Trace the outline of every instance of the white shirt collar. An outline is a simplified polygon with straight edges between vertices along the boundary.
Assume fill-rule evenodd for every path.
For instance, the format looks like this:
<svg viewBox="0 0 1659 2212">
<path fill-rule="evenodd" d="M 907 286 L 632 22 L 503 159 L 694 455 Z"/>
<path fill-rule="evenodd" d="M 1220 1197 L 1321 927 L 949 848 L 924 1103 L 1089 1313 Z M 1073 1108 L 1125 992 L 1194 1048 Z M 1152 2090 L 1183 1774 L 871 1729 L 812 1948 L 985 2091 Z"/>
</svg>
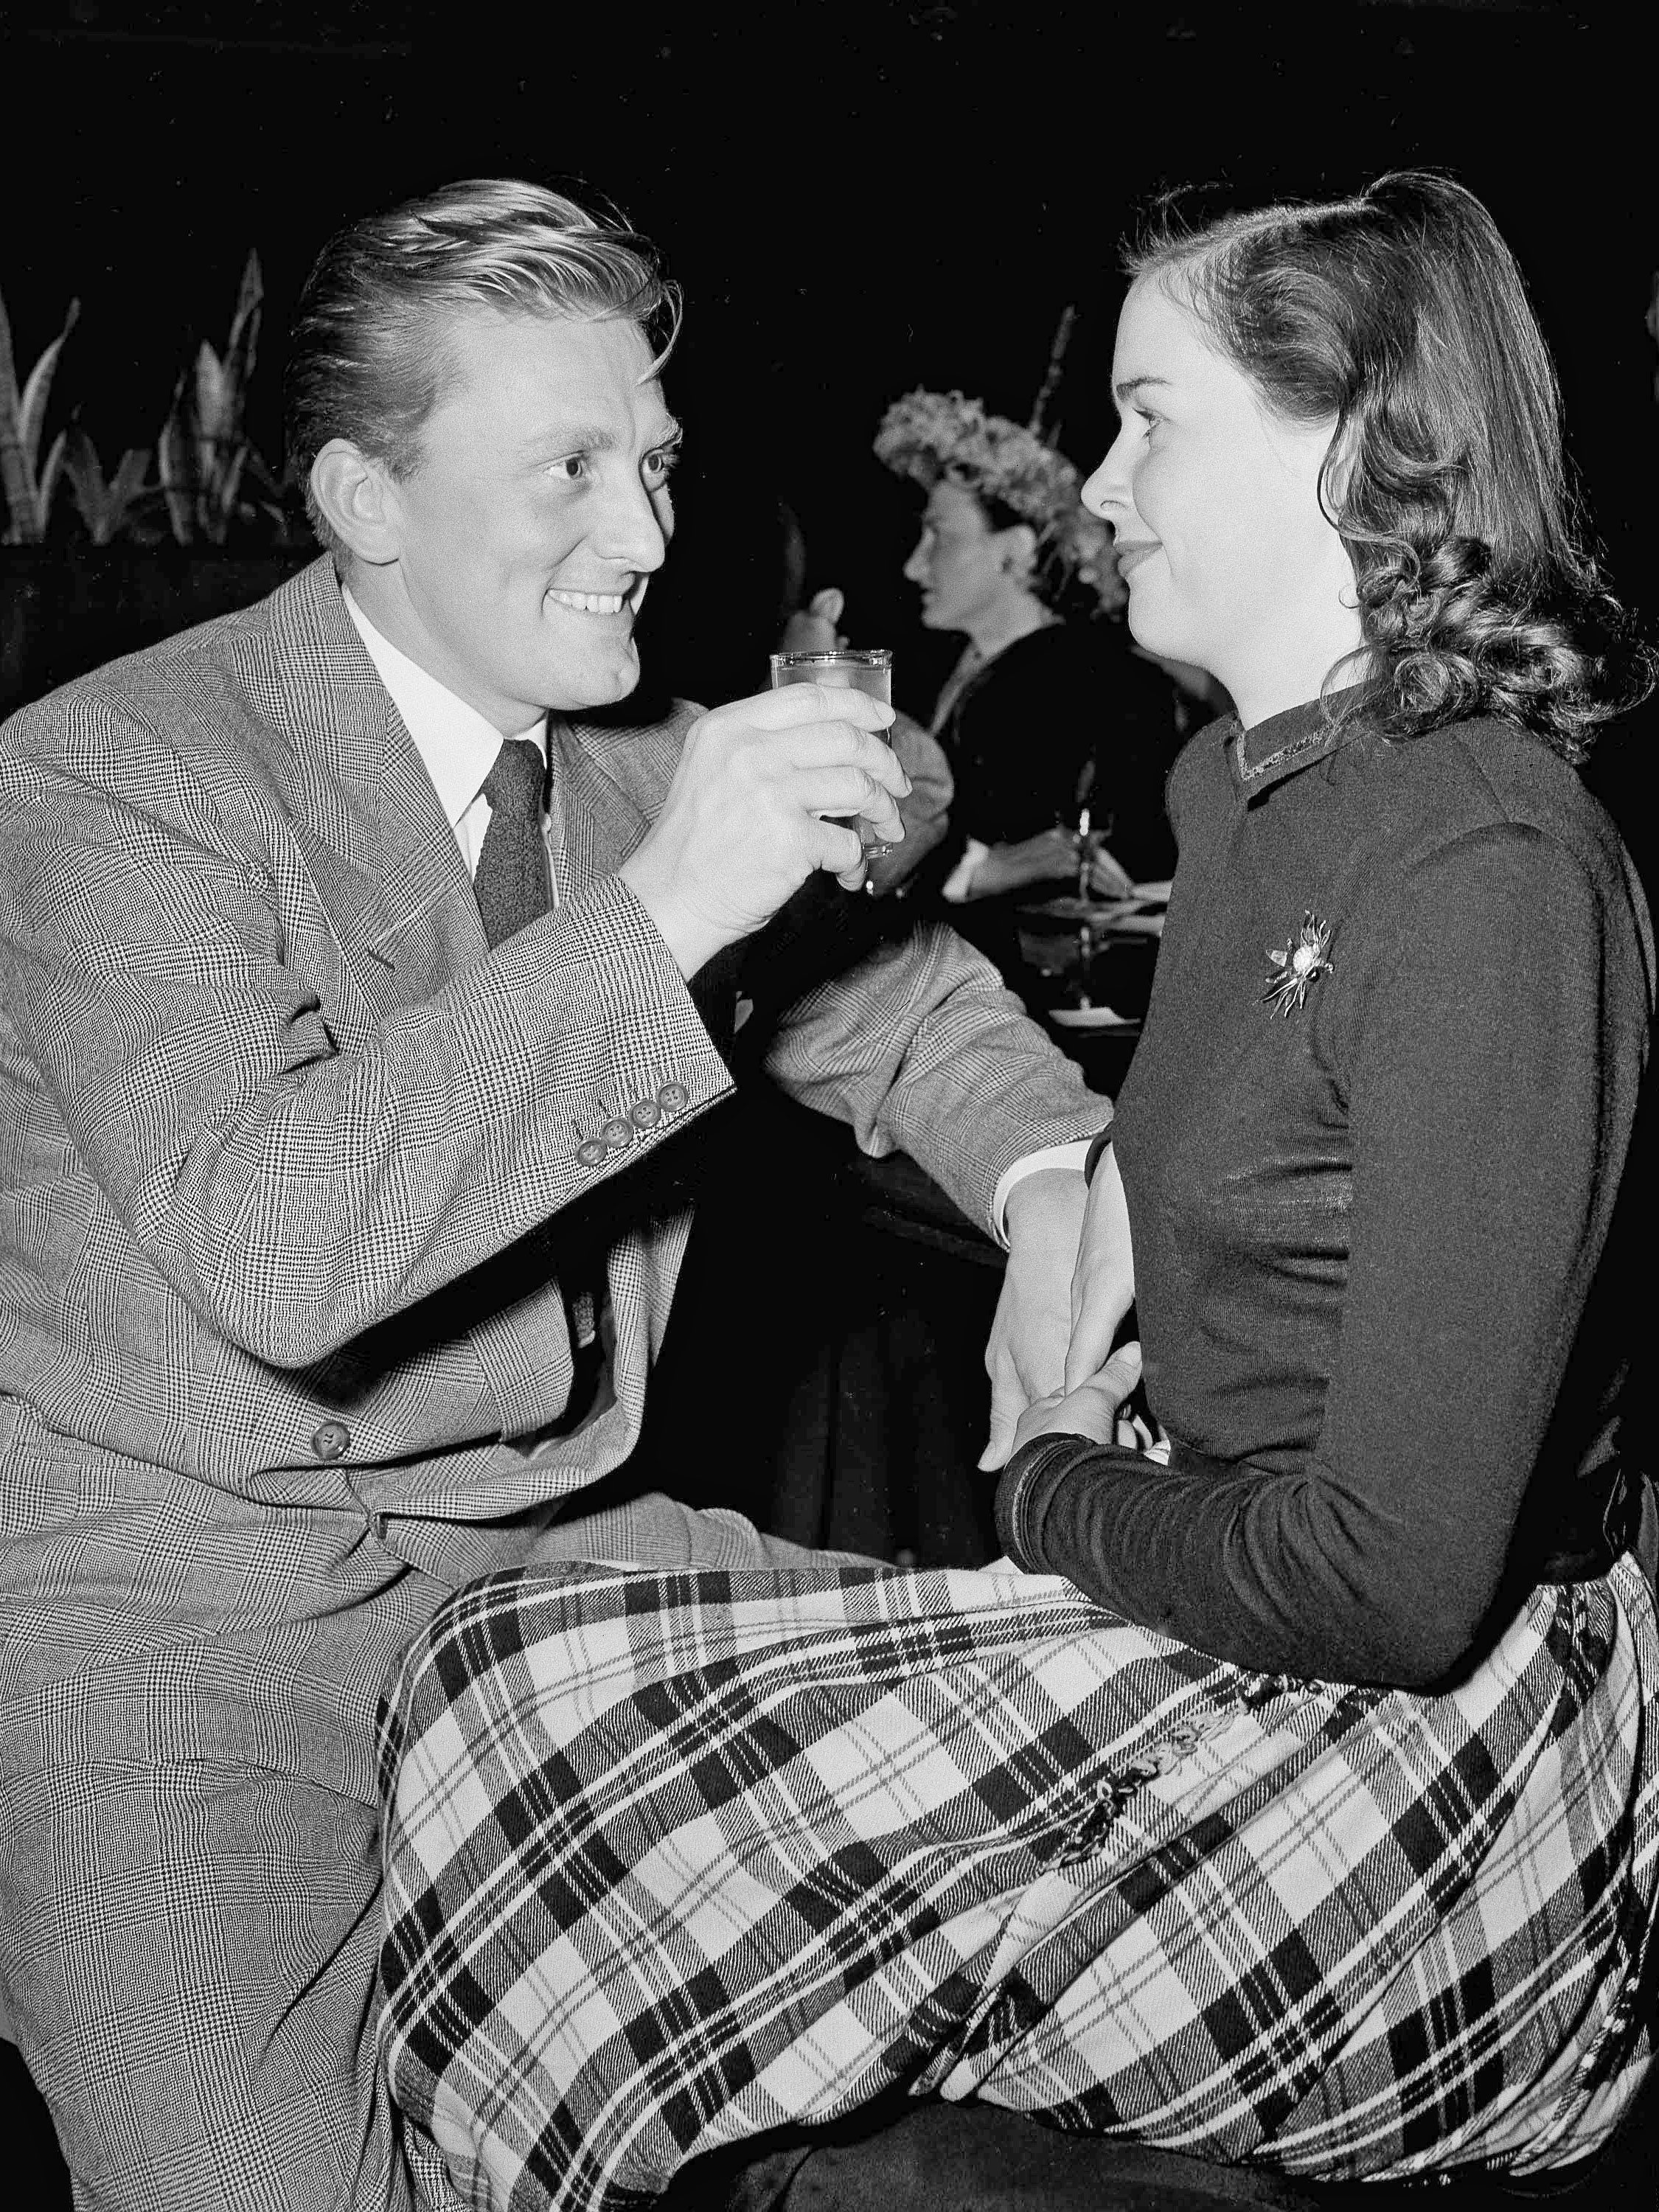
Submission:
<svg viewBox="0 0 1659 2212">
<path fill-rule="evenodd" d="M 475 800 L 503 742 L 501 733 L 475 709 L 380 634 L 343 582 L 342 593 L 345 607 L 427 769 L 453 829 L 457 827 Z M 545 757 L 547 744 L 545 715 L 516 735 L 534 742 Z"/>
</svg>

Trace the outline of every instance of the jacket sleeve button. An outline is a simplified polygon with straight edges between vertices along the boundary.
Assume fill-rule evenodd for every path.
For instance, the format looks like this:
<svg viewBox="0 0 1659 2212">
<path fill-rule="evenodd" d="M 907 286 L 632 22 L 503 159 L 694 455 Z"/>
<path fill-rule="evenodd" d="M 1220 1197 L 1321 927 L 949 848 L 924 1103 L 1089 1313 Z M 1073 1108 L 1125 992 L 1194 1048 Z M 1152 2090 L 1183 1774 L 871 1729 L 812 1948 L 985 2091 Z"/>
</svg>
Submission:
<svg viewBox="0 0 1659 2212">
<path fill-rule="evenodd" d="M 672 1116 L 683 1110 L 689 1103 L 689 1094 L 685 1087 L 678 1083 L 669 1082 L 659 1086 L 657 1095 L 657 1102 L 665 1114 Z"/>
<path fill-rule="evenodd" d="M 319 1462 L 337 1462 L 346 1455 L 350 1444 L 350 1434 L 347 1425 L 337 1420 L 331 1420 L 321 1424 L 313 1433 L 311 1442 L 313 1450 Z"/>
<path fill-rule="evenodd" d="M 591 1170 L 603 1164 L 608 1155 L 609 1147 L 605 1143 L 590 1138 L 577 1147 L 576 1158 L 582 1165 Z"/>
<path fill-rule="evenodd" d="M 635 1142 L 636 1133 L 632 1122 L 619 1116 L 605 1122 L 601 1133 L 608 1146 L 616 1150 L 625 1150 Z"/>
<path fill-rule="evenodd" d="M 629 1108 L 630 1119 L 641 1130 L 648 1130 L 655 1127 L 661 1119 L 661 1109 L 656 1100 L 648 1098 L 637 1101 Z"/>
</svg>

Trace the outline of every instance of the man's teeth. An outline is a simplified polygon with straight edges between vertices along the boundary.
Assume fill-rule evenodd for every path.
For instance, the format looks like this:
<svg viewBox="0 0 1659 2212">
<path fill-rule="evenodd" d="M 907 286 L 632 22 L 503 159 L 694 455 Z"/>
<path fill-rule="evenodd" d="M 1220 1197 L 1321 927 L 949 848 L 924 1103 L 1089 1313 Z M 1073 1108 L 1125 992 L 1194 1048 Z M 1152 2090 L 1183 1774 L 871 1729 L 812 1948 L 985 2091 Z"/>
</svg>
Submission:
<svg viewBox="0 0 1659 2212">
<path fill-rule="evenodd" d="M 592 614 L 618 614 L 625 605 L 625 596 L 622 594 L 575 592 L 555 589 L 548 594 L 555 601 L 574 611 Z"/>
</svg>

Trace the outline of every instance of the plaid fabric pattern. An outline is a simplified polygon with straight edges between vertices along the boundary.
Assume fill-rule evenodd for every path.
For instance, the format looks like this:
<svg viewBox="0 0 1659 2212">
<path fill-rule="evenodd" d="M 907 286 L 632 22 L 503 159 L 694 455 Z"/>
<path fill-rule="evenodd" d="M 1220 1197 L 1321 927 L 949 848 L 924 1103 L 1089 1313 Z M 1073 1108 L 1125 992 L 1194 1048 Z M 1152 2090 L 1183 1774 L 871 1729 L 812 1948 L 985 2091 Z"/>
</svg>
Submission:
<svg viewBox="0 0 1659 2212">
<path fill-rule="evenodd" d="M 1644 2068 L 1658 1806 L 1651 1715 L 1659 1679 L 1651 1590 L 1628 1558 L 1602 1583 L 1542 1588 L 1468 1681 L 1436 1697 L 1247 1674 L 1101 1612 L 1061 1580 L 1015 1573 L 643 1575 L 593 1570 L 493 1578 L 452 1601 L 417 1643 L 389 1692 L 380 1751 L 388 1812 L 381 2037 L 394 2098 L 432 2133 L 464 2197 L 495 2207 L 620 2208 L 647 2203 L 692 2155 L 797 2120 L 830 2120 L 892 2090 L 985 2099 L 1078 2130 L 1331 2178 L 1398 2175 L 1463 2162 L 1528 2172 L 1571 2162 L 1606 2136 Z"/>
</svg>

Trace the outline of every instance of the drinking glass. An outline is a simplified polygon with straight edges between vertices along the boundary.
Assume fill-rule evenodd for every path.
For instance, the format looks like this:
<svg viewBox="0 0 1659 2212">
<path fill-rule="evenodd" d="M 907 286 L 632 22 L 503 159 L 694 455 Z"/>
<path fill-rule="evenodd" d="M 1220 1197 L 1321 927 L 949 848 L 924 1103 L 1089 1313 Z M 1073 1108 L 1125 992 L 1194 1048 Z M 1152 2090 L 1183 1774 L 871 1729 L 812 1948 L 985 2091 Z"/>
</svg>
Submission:
<svg viewBox="0 0 1659 2212">
<path fill-rule="evenodd" d="M 842 647 L 827 651 L 776 653 L 770 655 L 770 689 L 800 684 L 817 684 L 826 687 L 857 690 L 891 705 L 891 649 Z M 875 838 L 869 823 L 861 817 L 835 816 L 825 818 L 857 823 L 866 859 L 878 859 L 890 852 L 892 847 Z M 890 737 L 884 732 L 877 733 L 890 744 Z"/>
</svg>

